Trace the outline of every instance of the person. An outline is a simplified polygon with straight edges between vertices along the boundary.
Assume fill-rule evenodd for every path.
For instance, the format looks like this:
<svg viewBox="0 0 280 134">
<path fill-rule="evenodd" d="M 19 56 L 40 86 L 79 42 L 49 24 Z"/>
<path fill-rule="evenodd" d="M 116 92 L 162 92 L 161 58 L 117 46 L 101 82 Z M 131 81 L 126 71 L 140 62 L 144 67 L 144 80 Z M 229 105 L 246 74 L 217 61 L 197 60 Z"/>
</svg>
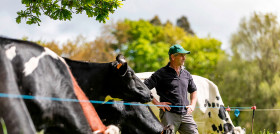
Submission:
<svg viewBox="0 0 280 134">
<path fill-rule="evenodd" d="M 191 75 L 184 67 L 185 58 L 186 54 L 190 54 L 190 51 L 185 50 L 181 45 L 177 44 L 170 47 L 168 54 L 169 54 L 169 62 L 166 66 L 161 68 L 152 74 L 149 78 L 144 81 L 145 85 L 150 89 L 156 88 L 157 93 L 160 97 L 160 102 L 153 97 L 152 103 L 159 106 L 156 107 L 160 108 L 160 117 L 161 121 L 164 126 L 169 125 L 174 125 L 174 130 L 175 134 L 177 131 L 181 134 L 198 134 L 197 126 L 191 114 L 194 111 L 197 99 L 197 89 L 195 84 Z M 188 101 L 187 96 L 188 91 L 190 94 L 190 102 Z"/>
</svg>

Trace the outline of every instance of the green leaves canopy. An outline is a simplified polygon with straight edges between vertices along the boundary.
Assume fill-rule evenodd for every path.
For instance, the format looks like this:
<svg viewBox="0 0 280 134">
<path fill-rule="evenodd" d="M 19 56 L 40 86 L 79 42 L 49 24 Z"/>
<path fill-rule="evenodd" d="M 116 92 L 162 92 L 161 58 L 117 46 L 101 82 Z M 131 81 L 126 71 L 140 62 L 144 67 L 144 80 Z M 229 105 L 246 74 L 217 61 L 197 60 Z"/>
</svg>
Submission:
<svg viewBox="0 0 280 134">
<path fill-rule="evenodd" d="M 187 34 L 182 28 L 175 26 L 170 23 L 163 25 L 152 25 L 149 21 L 141 20 L 137 21 L 125 20 L 117 23 L 112 32 L 116 39 L 116 43 L 114 45 L 115 50 L 119 51 L 125 55 L 129 61 L 130 65 L 136 72 L 155 71 L 161 67 L 165 66 L 169 60 L 168 51 L 170 46 L 177 43 L 181 44 L 184 48 L 191 51 L 191 55 L 187 55 L 185 67 L 192 73 L 207 77 L 212 77 L 217 64 L 219 59 L 224 56 L 224 52 L 221 48 L 221 42 L 213 38 L 200 38 Z"/>
<path fill-rule="evenodd" d="M 22 4 L 25 4 L 26 8 L 25 10 L 20 10 L 22 11 L 17 12 L 18 16 L 16 19 L 16 23 L 21 23 L 22 18 L 29 19 L 25 22 L 28 24 L 40 24 L 41 20 L 39 19 L 43 12 L 43 14 L 48 16 L 52 19 L 57 20 L 57 19 L 66 21 L 67 20 L 71 20 L 72 16 L 73 13 L 78 14 L 82 14 L 80 13 L 86 12 L 87 16 L 90 17 L 96 17 L 97 21 L 105 23 L 105 20 L 108 19 L 109 13 L 114 13 L 115 9 L 116 9 L 121 6 L 121 1 L 119 0 L 22 0 Z"/>
<path fill-rule="evenodd" d="M 191 71 L 191 73 L 206 77 L 206 78 L 213 79 L 216 77 L 215 71 L 217 67 L 218 61 L 225 57 L 225 53 L 221 48 L 221 42 L 213 38 L 199 38 L 195 36 L 186 36 L 182 42 L 181 45 L 189 51 L 191 51 L 191 54 L 186 55 L 186 59 L 185 64 L 187 69 Z"/>
</svg>

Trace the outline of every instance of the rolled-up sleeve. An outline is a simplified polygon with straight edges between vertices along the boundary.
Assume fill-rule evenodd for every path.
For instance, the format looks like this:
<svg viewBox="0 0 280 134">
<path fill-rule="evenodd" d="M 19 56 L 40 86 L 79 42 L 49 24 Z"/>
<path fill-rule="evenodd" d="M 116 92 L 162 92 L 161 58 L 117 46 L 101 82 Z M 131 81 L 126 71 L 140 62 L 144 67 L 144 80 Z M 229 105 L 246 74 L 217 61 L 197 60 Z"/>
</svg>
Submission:
<svg viewBox="0 0 280 134">
<path fill-rule="evenodd" d="M 194 93 L 192 92 L 197 91 L 197 88 L 195 84 L 191 75 L 190 74 L 190 78 L 188 88 L 188 92 L 190 93 Z"/>
</svg>

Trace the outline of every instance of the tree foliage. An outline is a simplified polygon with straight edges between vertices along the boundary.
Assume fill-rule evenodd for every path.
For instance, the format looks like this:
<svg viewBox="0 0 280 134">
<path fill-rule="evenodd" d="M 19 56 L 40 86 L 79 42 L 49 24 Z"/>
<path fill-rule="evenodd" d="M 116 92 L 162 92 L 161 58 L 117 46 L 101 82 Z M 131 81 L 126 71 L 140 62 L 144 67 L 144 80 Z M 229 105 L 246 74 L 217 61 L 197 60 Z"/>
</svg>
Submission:
<svg viewBox="0 0 280 134">
<path fill-rule="evenodd" d="M 23 18 L 27 19 L 26 23 L 29 24 L 40 24 L 41 20 L 40 21 L 40 16 L 43 14 L 49 17 L 54 20 L 61 20 L 65 21 L 67 20 L 71 20 L 73 12 L 75 14 L 80 14 L 84 12 L 85 12 L 88 17 L 96 17 L 97 21 L 105 23 L 105 20 L 108 19 L 110 13 L 114 13 L 115 9 L 116 9 L 121 6 L 121 1 L 119 0 L 22 0 L 22 4 L 26 5 L 26 9 L 21 11 L 17 12 L 18 16 L 16 19 L 17 24 L 18 23 L 22 23 L 21 22 Z"/>
<path fill-rule="evenodd" d="M 156 15 L 151 21 L 150 19 L 150 23 L 156 26 L 158 26 L 162 25 L 160 20 L 158 16 Z"/>
<path fill-rule="evenodd" d="M 188 33 L 192 35 L 194 35 L 194 33 L 190 26 L 190 24 L 187 18 L 188 17 L 182 16 L 181 18 L 177 19 L 177 23 L 176 24 L 177 26 L 182 28 Z"/>
<path fill-rule="evenodd" d="M 186 60 L 185 65 L 186 63 L 186 68 L 191 71 L 191 73 L 206 77 L 207 78 L 213 80 L 216 76 L 215 71 L 217 67 L 218 61 L 224 58 L 225 56 L 225 52 L 221 48 L 222 43 L 219 41 L 213 38 L 207 37 L 209 38 L 199 38 L 195 36 L 186 36 L 182 42 L 181 45 L 188 50 L 192 52 L 190 53 L 192 54 L 186 55 Z"/>
<path fill-rule="evenodd" d="M 232 49 L 235 55 L 249 61 L 256 61 L 262 74 L 262 77 L 269 83 L 267 84 L 272 84 L 272 80 L 275 73 L 280 71 L 280 64 L 279 60 L 280 56 L 280 28 L 275 15 L 271 14 L 259 14 L 254 13 L 254 14 L 250 20 L 246 21 L 246 19 L 242 20 L 238 33 L 232 36 Z"/>
<path fill-rule="evenodd" d="M 193 52 L 187 56 L 186 67 L 194 74 L 198 74 L 209 78 L 213 75 L 213 71 L 217 64 L 219 59 L 224 53 L 220 48 L 222 43 L 212 38 L 199 38 L 195 36 L 189 36 L 181 27 L 175 26 L 170 23 L 166 23 L 165 25 L 155 25 L 148 21 L 142 20 L 136 21 L 127 20 L 117 22 L 108 32 L 112 33 L 116 40 L 112 45 L 115 50 L 118 50 L 126 56 L 131 66 L 136 72 L 155 71 L 161 67 L 165 66 L 169 60 L 168 51 L 170 46 L 179 43 L 188 50 Z"/>
<path fill-rule="evenodd" d="M 60 45 L 59 44 L 54 42 L 55 41 L 48 42 L 44 42 L 38 41 L 36 42 L 43 46 L 49 48 L 59 55 L 65 57 L 75 60 L 89 61 L 94 62 L 110 62 L 114 60 L 116 55 L 114 51 L 106 41 L 105 38 L 100 38 L 100 37 L 93 41 L 86 41 L 86 40 L 83 36 L 79 36 L 73 41 L 68 41 L 67 43 Z"/>
<path fill-rule="evenodd" d="M 116 48 L 119 48 L 120 52 L 124 54 L 129 61 L 133 69 L 137 72 L 149 71 L 153 71 L 155 68 L 159 68 L 161 66 L 165 63 L 167 63 L 167 58 L 168 58 L 166 54 L 170 45 L 161 40 L 163 33 L 163 29 L 159 26 L 153 26 L 150 22 L 143 20 L 136 21 L 126 20 L 123 21 L 119 21 L 113 30 L 113 35 L 117 39 L 115 44 Z M 107 31 L 110 32 L 112 31 Z"/>
<path fill-rule="evenodd" d="M 275 15 L 269 14 L 254 13 L 249 19 L 242 19 L 238 31 L 231 36 L 231 48 L 233 55 L 228 58 L 226 58 L 219 63 L 217 71 L 218 76 L 216 82 L 220 88 L 222 96 L 227 96 L 224 98 L 225 104 L 229 104 L 235 106 L 239 106 L 243 107 L 255 105 L 260 109 L 280 109 L 280 100 L 278 96 L 280 95 L 280 86 L 279 82 L 280 78 L 280 38 L 280 28 Z M 279 114 L 276 115 L 276 111 L 268 111 L 264 112 L 257 112 L 254 127 L 258 131 L 265 129 L 268 129 L 274 131 L 279 130 L 280 125 Z M 241 121 L 240 126 L 245 126 L 250 130 L 248 123 L 251 119 L 251 116 L 248 116 L 248 112 L 240 115 Z"/>
</svg>

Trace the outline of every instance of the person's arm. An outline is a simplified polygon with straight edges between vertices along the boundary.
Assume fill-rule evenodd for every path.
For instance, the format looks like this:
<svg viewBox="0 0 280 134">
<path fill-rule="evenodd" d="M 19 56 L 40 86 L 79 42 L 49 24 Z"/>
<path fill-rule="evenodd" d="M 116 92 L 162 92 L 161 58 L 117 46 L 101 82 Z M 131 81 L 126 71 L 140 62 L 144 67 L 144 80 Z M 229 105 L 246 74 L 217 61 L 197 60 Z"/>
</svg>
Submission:
<svg viewBox="0 0 280 134">
<path fill-rule="evenodd" d="M 170 106 L 168 106 L 172 104 L 169 102 L 160 102 L 154 98 L 153 98 L 152 102 L 154 105 L 158 105 L 156 106 L 161 109 L 165 112 L 165 110 L 170 111 L 171 107 Z"/>
<path fill-rule="evenodd" d="M 156 71 L 150 78 L 144 80 L 144 84 L 150 89 L 152 89 L 156 86 L 158 81 L 159 81 L 160 77 L 158 75 Z M 158 105 L 156 106 L 161 109 L 165 112 L 165 110 L 170 111 L 171 107 L 169 105 L 173 104 L 169 102 L 160 102 L 154 98 L 153 98 L 152 102 L 154 105 Z"/>
<path fill-rule="evenodd" d="M 195 91 L 191 93 L 190 96 L 190 105 L 186 106 L 186 107 L 188 110 L 188 114 L 190 114 L 194 111 L 197 100 L 197 91 Z"/>
<path fill-rule="evenodd" d="M 151 89 L 155 88 L 155 87 L 157 84 L 158 78 L 156 74 L 154 72 L 150 77 L 144 80 L 144 84 L 151 90 Z"/>
</svg>

